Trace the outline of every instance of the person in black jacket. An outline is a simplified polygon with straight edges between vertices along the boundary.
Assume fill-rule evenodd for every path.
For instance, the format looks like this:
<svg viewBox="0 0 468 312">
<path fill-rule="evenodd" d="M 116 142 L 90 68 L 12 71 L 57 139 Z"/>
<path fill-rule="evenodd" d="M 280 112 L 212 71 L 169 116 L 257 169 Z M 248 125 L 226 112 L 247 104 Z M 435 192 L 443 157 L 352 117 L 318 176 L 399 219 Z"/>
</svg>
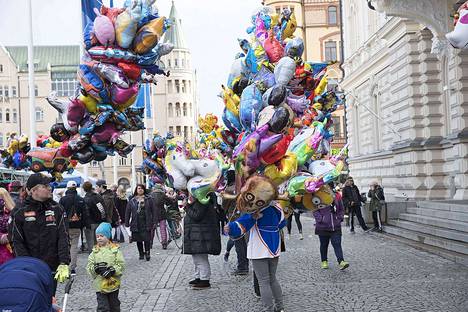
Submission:
<svg viewBox="0 0 468 312">
<path fill-rule="evenodd" d="M 86 227 L 85 234 L 88 248 L 88 252 L 91 253 L 93 246 L 97 243 L 95 235 L 95 231 L 101 222 L 107 222 L 107 217 L 104 202 L 101 196 L 93 191 L 93 186 L 90 181 L 85 181 L 82 186 L 83 190 L 85 193 L 84 200 L 85 204 L 84 225 Z"/>
<path fill-rule="evenodd" d="M 362 216 L 361 209 L 361 202 L 364 202 L 364 200 L 361 196 L 360 192 L 358 188 L 354 183 L 353 177 L 349 177 L 346 182 L 344 187 L 342 191 L 342 198 L 344 207 L 348 209 L 350 213 L 351 227 L 351 233 L 354 233 L 354 215 L 356 215 L 358 219 L 360 225 L 365 232 L 370 231 L 366 224 Z"/>
<path fill-rule="evenodd" d="M 10 236 L 15 256 L 27 256 L 37 258 L 47 263 L 51 270 L 57 272 L 55 276 L 61 283 L 69 274 L 70 253 L 69 244 L 69 240 L 64 215 L 64 210 L 59 204 L 52 200 L 52 196 L 49 178 L 39 173 L 35 173 L 29 177 L 26 186 L 28 190 L 29 194 L 21 207 L 15 209 L 11 217 L 10 232 Z M 56 283 L 54 286 L 54 295 L 56 288 Z"/>
<path fill-rule="evenodd" d="M 115 241 L 119 241 L 121 243 L 125 242 L 124 241 L 124 236 L 123 232 L 126 229 L 122 229 L 123 226 L 125 222 L 125 217 L 126 209 L 128 202 L 125 189 L 122 185 L 119 185 L 116 191 L 115 202 L 115 206 L 118 212 L 119 218 L 120 218 L 119 223 L 120 224 L 117 228 L 116 230 Z"/>
<path fill-rule="evenodd" d="M 215 194 L 210 194 L 210 201 L 206 204 L 201 203 L 190 195 L 186 209 L 186 215 L 184 219 L 184 230 L 183 253 L 192 255 L 195 268 L 195 279 L 188 283 L 195 288 L 209 288 L 211 272 L 208 255 L 219 255 L 221 251 L 221 241 L 219 223 L 218 217 L 216 211 L 217 200 Z"/>
<path fill-rule="evenodd" d="M 153 191 L 150 195 L 153 201 L 153 214 L 154 220 L 156 225 L 159 224 L 161 243 L 163 249 L 167 249 L 168 242 L 167 237 L 166 214 L 165 205 L 169 204 L 170 201 L 165 191 L 164 186 L 160 184 L 156 184 L 153 189 Z M 151 235 L 151 248 L 153 244 L 154 235 L 154 231 L 157 229 L 153 229 Z"/>
<path fill-rule="evenodd" d="M 146 257 L 146 261 L 150 261 L 150 248 L 151 232 L 155 227 L 154 212 L 153 214 L 154 205 L 150 196 L 146 195 L 146 187 L 142 184 L 138 184 L 135 189 L 133 198 L 130 199 L 127 206 L 125 218 L 125 226 L 130 227 L 131 233 L 131 240 L 137 242 L 137 246 L 139 253 L 139 259 L 142 260 Z"/>
<path fill-rule="evenodd" d="M 76 265 L 77 261 L 78 245 L 79 238 L 82 232 L 83 224 L 83 214 L 85 210 L 85 203 L 83 198 L 79 196 L 76 189 L 78 184 L 74 181 L 68 181 L 67 184 L 67 189 L 64 196 L 60 199 L 59 203 L 65 210 L 66 220 L 66 224 L 68 227 L 68 232 L 71 245 L 70 247 L 71 259 L 70 266 L 71 274 L 75 274 Z"/>
</svg>

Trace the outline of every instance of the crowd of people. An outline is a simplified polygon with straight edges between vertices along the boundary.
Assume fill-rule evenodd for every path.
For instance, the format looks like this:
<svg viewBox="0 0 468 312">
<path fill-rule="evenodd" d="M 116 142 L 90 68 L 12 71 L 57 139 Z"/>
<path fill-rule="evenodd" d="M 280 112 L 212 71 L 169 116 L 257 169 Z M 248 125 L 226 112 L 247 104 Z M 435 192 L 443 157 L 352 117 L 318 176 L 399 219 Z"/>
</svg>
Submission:
<svg viewBox="0 0 468 312">
<path fill-rule="evenodd" d="M 229 237 L 224 255 L 224 261 L 229 261 L 231 250 L 235 247 L 238 265 L 232 274 L 239 275 L 249 275 L 249 262 L 253 267 L 255 295 L 261 298 L 266 311 L 284 311 L 281 286 L 276 276 L 280 253 L 285 250 L 283 227 L 287 228 L 288 238 L 291 232 L 293 216 L 296 221 L 300 240 L 304 239 L 300 215 L 303 211 L 295 201 L 291 201 L 291 212 L 288 216 L 282 206 L 275 202 L 260 211 L 252 213 L 243 213 L 246 201 L 237 200 L 234 171 L 228 171 L 226 189 L 220 193 L 211 193 L 208 203 L 202 203 L 189 194 L 178 192 L 163 185 L 157 185 L 150 191 L 142 184 L 137 185 L 132 195 L 128 197 L 123 186 L 108 186 L 105 180 L 99 180 L 94 184 L 85 181 L 81 186 L 84 196 L 80 196 L 80 191 L 76 182 L 69 181 L 65 192 L 58 202 L 53 201 L 49 178 L 39 173 L 31 175 L 23 188 L 18 182 L 11 183 L 9 191 L 0 187 L 0 265 L 17 257 L 32 257 L 44 261 L 53 273 L 53 295 L 59 282 L 63 282 L 76 273 L 77 259 L 80 248 L 89 254 L 86 270 L 94 282 L 97 299 L 97 311 L 121 311 L 118 295 L 125 262 L 118 243 L 123 243 L 126 239 L 136 244 L 140 260 L 150 261 L 155 233 L 159 238 L 162 249 L 167 249 L 169 239 L 168 232 L 174 230 L 174 224 L 166 220 L 180 220 L 183 213 L 183 242 L 182 253 L 193 256 L 194 278 L 187 283 L 193 288 L 202 289 L 210 287 L 211 272 L 209 256 L 222 254 L 221 238 L 223 234 Z M 331 241 L 340 270 L 350 267 L 343 254 L 341 224 L 347 211 L 350 217 L 350 232 L 354 233 L 354 214 L 365 233 L 369 231 L 362 216 L 361 207 L 366 198 L 360 192 L 352 178 L 348 178 L 342 190 L 334 185 L 334 199 L 332 204 L 312 212 L 315 219 L 315 232 L 320 242 L 321 269 L 328 269 L 328 247 Z M 382 187 L 375 182 L 370 185 L 367 196 L 370 200 L 369 206 L 374 220 L 374 230 L 382 231 L 380 212 L 385 199 Z"/>
</svg>

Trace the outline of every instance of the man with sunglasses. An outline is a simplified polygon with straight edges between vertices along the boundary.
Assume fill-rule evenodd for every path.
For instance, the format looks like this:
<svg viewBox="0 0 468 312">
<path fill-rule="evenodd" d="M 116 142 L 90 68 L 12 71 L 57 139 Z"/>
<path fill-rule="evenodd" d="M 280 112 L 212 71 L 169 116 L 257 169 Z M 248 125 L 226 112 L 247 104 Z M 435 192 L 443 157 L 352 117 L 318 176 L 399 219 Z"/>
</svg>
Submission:
<svg viewBox="0 0 468 312">
<path fill-rule="evenodd" d="M 45 262 L 55 274 L 55 281 L 63 282 L 69 277 L 70 249 L 70 245 L 65 223 L 63 207 L 52 199 L 52 194 L 50 185 L 51 179 L 40 173 L 35 173 L 29 177 L 26 186 L 28 195 L 21 207 L 15 210 L 10 220 L 10 232 L 13 250 L 16 256 L 27 256 L 37 258 Z M 54 293 L 55 295 L 56 284 L 55 282 Z"/>
</svg>

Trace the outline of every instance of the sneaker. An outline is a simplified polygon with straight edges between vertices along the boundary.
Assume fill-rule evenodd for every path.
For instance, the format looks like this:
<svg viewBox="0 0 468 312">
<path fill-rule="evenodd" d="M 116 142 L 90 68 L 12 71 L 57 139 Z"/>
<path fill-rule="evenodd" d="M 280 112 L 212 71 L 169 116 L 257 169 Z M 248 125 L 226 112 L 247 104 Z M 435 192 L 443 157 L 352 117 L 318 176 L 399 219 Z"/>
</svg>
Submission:
<svg viewBox="0 0 468 312">
<path fill-rule="evenodd" d="M 210 288 L 211 286 L 209 280 L 201 280 L 197 283 L 192 285 L 193 288 L 196 289 L 203 289 Z"/>
<path fill-rule="evenodd" d="M 365 228 L 367 229 L 363 229 L 365 233 L 368 233 L 373 229 L 369 228 Z"/>
<path fill-rule="evenodd" d="M 349 263 L 343 260 L 343 262 L 342 260 L 339 264 L 340 270 L 343 270 L 349 267 Z"/>
<path fill-rule="evenodd" d="M 148 252 L 150 251 L 146 252 L 145 257 L 146 261 L 150 261 L 150 252 Z"/>
<path fill-rule="evenodd" d="M 304 238 L 304 237 L 302 233 L 300 233 L 300 238 L 298 239 L 303 240 Z"/>
<path fill-rule="evenodd" d="M 254 296 L 258 299 L 261 299 L 261 295 L 258 293 L 254 292 Z"/>
<path fill-rule="evenodd" d="M 236 276 L 242 276 L 247 275 L 249 274 L 249 270 L 242 270 L 236 269 L 232 274 Z"/>
<path fill-rule="evenodd" d="M 200 279 L 198 278 L 197 278 L 193 280 L 188 283 L 190 285 L 194 285 L 200 283 Z"/>
<path fill-rule="evenodd" d="M 225 253 L 223 258 L 225 262 L 228 262 L 229 260 L 229 256 L 230 254 L 231 253 L 227 252 Z"/>
<path fill-rule="evenodd" d="M 72 276 L 76 276 L 76 272 L 75 269 L 73 269 L 70 271 L 70 275 Z"/>
<path fill-rule="evenodd" d="M 327 269 L 329 268 L 328 261 L 324 260 L 326 261 L 322 261 L 321 264 L 321 268 L 323 269 Z"/>
</svg>

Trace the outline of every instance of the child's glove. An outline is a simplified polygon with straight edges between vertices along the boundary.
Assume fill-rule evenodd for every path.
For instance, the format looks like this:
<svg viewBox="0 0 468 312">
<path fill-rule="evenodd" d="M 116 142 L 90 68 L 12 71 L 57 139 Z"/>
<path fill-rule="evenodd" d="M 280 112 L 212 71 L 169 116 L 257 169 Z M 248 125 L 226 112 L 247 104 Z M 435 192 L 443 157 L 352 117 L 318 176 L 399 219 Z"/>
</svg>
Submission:
<svg viewBox="0 0 468 312">
<path fill-rule="evenodd" d="M 106 269 L 106 271 L 101 275 L 105 278 L 108 278 L 114 276 L 116 272 L 115 268 L 111 266 Z"/>
<path fill-rule="evenodd" d="M 66 279 L 68 279 L 70 274 L 69 270 L 69 266 L 66 264 L 60 264 L 57 269 L 54 277 L 59 283 L 63 283 Z"/>
<path fill-rule="evenodd" d="M 106 271 L 108 267 L 107 268 L 107 263 L 103 262 L 101 262 L 94 265 L 94 270 L 96 274 L 103 276 L 104 272 Z"/>
</svg>

